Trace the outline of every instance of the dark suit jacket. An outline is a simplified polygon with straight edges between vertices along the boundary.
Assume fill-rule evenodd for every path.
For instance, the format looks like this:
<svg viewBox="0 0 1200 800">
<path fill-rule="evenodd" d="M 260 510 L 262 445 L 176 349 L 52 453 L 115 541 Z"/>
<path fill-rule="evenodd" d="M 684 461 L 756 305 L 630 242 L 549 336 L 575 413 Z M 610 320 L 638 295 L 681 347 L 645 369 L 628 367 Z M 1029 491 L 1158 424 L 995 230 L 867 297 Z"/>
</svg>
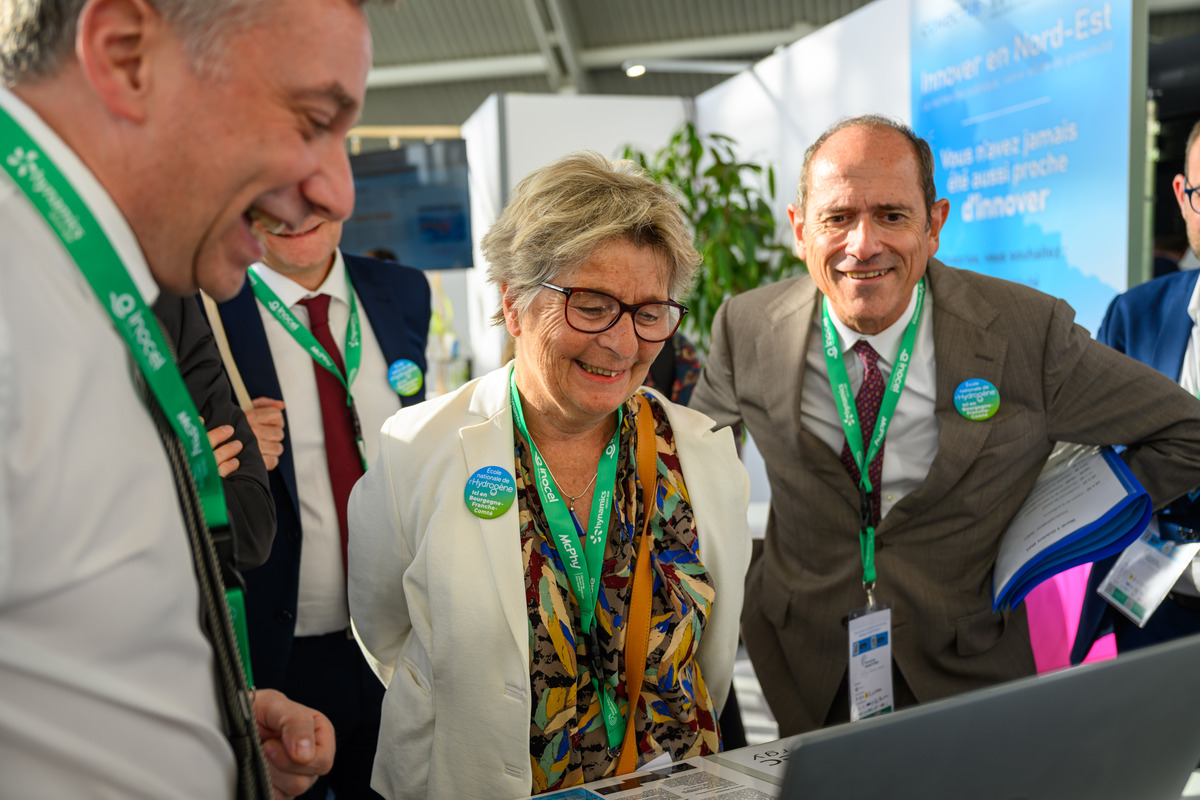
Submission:
<svg viewBox="0 0 1200 800">
<path fill-rule="evenodd" d="M 216 345 L 198 298 L 183 298 L 162 291 L 152 309 L 174 351 L 186 386 L 208 430 L 226 424 L 234 427 L 234 438 L 242 443 L 238 469 L 222 480 L 233 543 L 233 566 L 242 571 L 257 567 L 267 561 L 275 531 L 275 511 L 268 485 L 268 477 L 256 438 L 245 415 L 236 403 Z"/>
<path fill-rule="evenodd" d="M 896 504 L 877 526 L 877 598 L 893 603 L 894 660 L 919 701 L 926 701 L 1035 672 L 1024 608 L 1002 615 L 991 611 L 991 574 L 1000 536 L 1032 487 L 1056 441 L 1129 445 L 1126 459 L 1157 505 L 1164 505 L 1200 481 L 1200 404 L 1163 375 L 1092 340 L 1065 302 L 1020 285 L 944 266 L 931 258 L 927 272 L 932 298 L 939 450 L 923 485 Z M 858 536 L 859 494 L 835 451 L 799 424 L 807 345 L 820 295 L 808 275 L 738 295 L 721 306 L 714 323 L 711 353 L 690 404 L 724 426 L 744 421 L 762 453 L 772 489 L 763 553 L 748 573 L 742 632 L 766 697 L 785 735 L 821 726 L 847 668 L 846 613 L 865 604 Z M 954 389 L 968 378 L 983 378 L 998 388 L 1001 400 L 997 414 L 985 421 L 968 421 L 954 409 Z M 760 648 L 755 636 L 778 639 Z"/>
<path fill-rule="evenodd" d="M 293 456 L 285 409 L 284 450 L 276 469 L 269 473 L 278 523 L 271 555 L 263 566 L 247 573 L 247 612 L 252 664 L 258 686 L 279 688 L 285 675 L 294 633 L 302 539 Z M 407 358 L 426 371 L 425 347 L 431 313 L 431 297 L 428 283 L 422 272 L 390 262 L 344 254 L 344 261 L 366 319 L 378 341 L 388 364 Z M 233 356 L 251 397 L 283 398 L 256 300 L 247 282 L 238 296 L 219 307 Z M 424 399 L 424 385 L 416 395 L 399 398 L 405 407 Z"/>
<path fill-rule="evenodd" d="M 1140 285 L 1115 298 L 1109 307 L 1097 335 L 1098 340 L 1156 369 L 1176 382 L 1180 379 L 1183 360 L 1194 323 L 1187 310 L 1200 271 L 1191 270 L 1169 274 Z M 1182 609 L 1175 609 L 1167 600 L 1148 620 L 1144 629 L 1136 631 L 1095 592 L 1120 555 L 1094 563 L 1091 571 L 1076 638 L 1071 655 L 1072 663 L 1081 663 L 1096 640 L 1110 632 L 1117 632 L 1119 649 L 1148 645 L 1175 637 L 1181 626 L 1200 630 L 1200 617 Z"/>
</svg>

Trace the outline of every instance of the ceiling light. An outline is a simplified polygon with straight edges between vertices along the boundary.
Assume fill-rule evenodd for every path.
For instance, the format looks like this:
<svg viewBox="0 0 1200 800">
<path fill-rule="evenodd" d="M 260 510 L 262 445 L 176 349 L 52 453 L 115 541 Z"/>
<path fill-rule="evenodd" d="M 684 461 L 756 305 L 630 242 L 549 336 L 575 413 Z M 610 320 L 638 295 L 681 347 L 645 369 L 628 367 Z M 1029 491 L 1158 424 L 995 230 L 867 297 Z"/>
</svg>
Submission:
<svg viewBox="0 0 1200 800">
<path fill-rule="evenodd" d="M 622 63 L 621 67 L 630 78 L 638 77 L 649 71 L 661 72 L 715 74 L 734 74 L 744 71 L 752 66 L 752 62 L 746 61 L 686 60 L 647 60 L 641 61 L 627 60 Z"/>
</svg>

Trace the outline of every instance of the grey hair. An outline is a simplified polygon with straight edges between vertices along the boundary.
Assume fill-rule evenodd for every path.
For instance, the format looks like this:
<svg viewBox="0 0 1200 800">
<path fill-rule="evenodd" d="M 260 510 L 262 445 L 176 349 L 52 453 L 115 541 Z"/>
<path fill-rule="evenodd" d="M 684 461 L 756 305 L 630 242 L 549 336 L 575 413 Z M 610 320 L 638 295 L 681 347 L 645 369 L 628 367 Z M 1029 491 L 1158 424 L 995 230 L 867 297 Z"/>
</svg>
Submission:
<svg viewBox="0 0 1200 800">
<path fill-rule="evenodd" d="M 584 263 L 598 246 L 615 241 L 627 241 L 638 247 L 654 247 L 666 260 L 669 297 L 677 299 L 687 294 L 701 259 L 693 244 L 691 231 L 672 190 L 651 180 L 642 168 L 630 160 L 612 161 L 595 152 L 573 153 L 534 171 L 516 186 L 504 211 L 482 240 L 482 251 L 488 263 L 488 279 L 498 286 L 504 286 L 519 315 L 525 313 L 541 283 Z M 504 323 L 502 308 L 492 317 L 495 324 Z"/>
<path fill-rule="evenodd" d="M 802 217 L 805 212 L 811 174 L 811 163 L 818 150 L 832 136 L 840 131 L 855 127 L 862 127 L 878 130 L 892 130 L 902 135 L 910 144 L 917 162 L 919 178 L 926 205 L 927 226 L 931 219 L 932 209 L 938 198 L 934 179 L 934 158 L 929 144 L 915 133 L 912 128 L 892 118 L 875 114 L 869 114 L 841 120 L 823 132 L 820 136 L 805 152 L 797 196 L 797 201 Z"/>
<path fill-rule="evenodd" d="M 14 86 L 53 76 L 74 50 L 78 17 L 88 0 L 0 0 L 0 78 L 5 86 Z M 222 48 L 231 32 L 252 24 L 270 10 L 268 0 L 146 0 L 163 18 L 182 41 L 196 71 L 200 75 L 212 76 L 218 72 L 224 54 Z M 358 7 L 368 0 L 347 0 Z"/>
<path fill-rule="evenodd" d="M 53 76 L 74 50 L 77 20 L 87 0 L 0 0 L 0 74 L 7 87 Z M 198 72 L 207 73 L 220 61 L 222 44 L 230 30 L 250 23 L 265 4 L 263 0 L 147 0 L 162 16 L 181 39 Z"/>
</svg>

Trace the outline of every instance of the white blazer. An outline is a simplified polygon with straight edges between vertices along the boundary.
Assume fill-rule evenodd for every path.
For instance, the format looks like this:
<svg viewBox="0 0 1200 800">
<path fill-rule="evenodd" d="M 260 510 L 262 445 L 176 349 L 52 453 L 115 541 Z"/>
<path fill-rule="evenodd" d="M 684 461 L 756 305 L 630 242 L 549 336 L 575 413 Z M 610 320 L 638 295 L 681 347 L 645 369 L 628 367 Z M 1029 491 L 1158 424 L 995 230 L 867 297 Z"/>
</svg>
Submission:
<svg viewBox="0 0 1200 800">
<path fill-rule="evenodd" d="M 529 628 L 516 501 L 502 516 L 489 520 L 473 516 L 463 498 L 468 477 L 481 467 L 498 466 L 513 473 L 514 438 L 508 391 L 508 366 L 470 382 L 454 393 L 401 410 L 383 425 L 379 457 L 352 491 L 349 506 L 349 601 L 355 632 L 370 664 L 387 687 L 372 786 L 387 798 L 517 798 L 529 796 L 532 784 L 529 743 L 531 711 Z M 746 516 L 750 485 L 728 428 L 713 433 L 711 419 L 656 395 L 668 414 L 699 533 L 699 555 L 712 577 L 716 597 L 697 656 L 716 709 L 722 708 L 731 681 L 750 546 Z"/>
</svg>

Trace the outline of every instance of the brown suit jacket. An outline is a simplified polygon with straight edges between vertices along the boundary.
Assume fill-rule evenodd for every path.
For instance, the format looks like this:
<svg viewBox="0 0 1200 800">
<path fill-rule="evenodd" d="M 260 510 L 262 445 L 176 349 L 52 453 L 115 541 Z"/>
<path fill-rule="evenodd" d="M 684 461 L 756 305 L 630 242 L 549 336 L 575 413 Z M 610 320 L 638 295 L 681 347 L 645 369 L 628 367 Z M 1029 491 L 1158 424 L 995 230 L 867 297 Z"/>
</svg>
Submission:
<svg viewBox="0 0 1200 800">
<path fill-rule="evenodd" d="M 931 258 L 927 273 L 932 298 L 937 389 L 938 451 L 924 483 L 892 508 L 876 529 L 877 599 L 893 603 L 893 658 L 919 701 L 926 701 L 1034 673 L 1025 609 L 999 615 L 991 611 L 991 572 L 1001 534 L 1024 500 L 1057 441 L 1128 446 L 1125 459 L 1159 508 L 1200 483 L 1200 404 L 1165 376 L 1092 340 L 1064 301 L 1017 284 L 947 267 Z M 765 459 L 772 497 L 762 557 L 750 567 L 743 616 L 743 635 L 765 695 L 785 735 L 821 726 L 847 668 L 847 613 L 865 604 L 858 536 L 858 493 L 836 453 L 799 423 L 807 345 L 821 296 L 807 275 L 739 295 L 724 303 L 714 320 L 712 350 L 691 404 L 723 426 L 744 422 Z M 968 421 L 953 407 L 954 388 L 968 378 L 984 378 L 999 389 L 1000 409 L 987 421 Z"/>
</svg>

